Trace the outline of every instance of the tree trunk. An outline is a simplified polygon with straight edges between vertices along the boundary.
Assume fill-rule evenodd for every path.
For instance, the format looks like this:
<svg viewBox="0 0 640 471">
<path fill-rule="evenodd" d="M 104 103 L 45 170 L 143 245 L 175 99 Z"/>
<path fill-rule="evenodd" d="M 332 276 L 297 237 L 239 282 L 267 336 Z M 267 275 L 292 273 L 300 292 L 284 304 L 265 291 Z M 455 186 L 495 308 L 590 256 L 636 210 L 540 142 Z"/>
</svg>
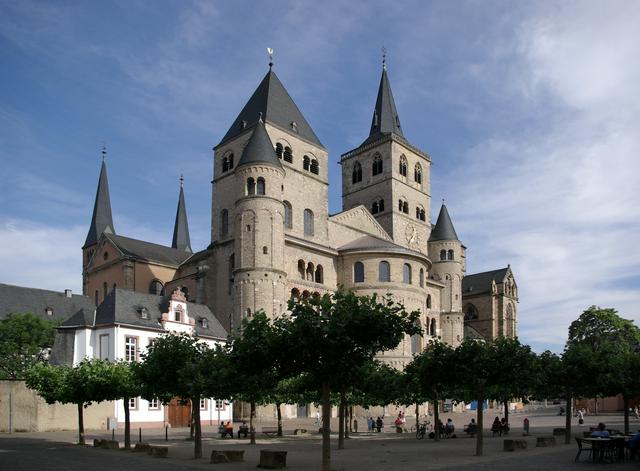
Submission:
<svg viewBox="0 0 640 471">
<path fill-rule="evenodd" d="M 344 438 L 345 426 L 344 428 L 345 420 L 345 413 L 344 397 L 343 393 L 340 393 L 340 399 L 338 412 L 339 418 L 338 441 L 338 449 L 344 449 Z"/>
<path fill-rule="evenodd" d="M 202 436 L 201 432 L 200 409 L 200 398 L 196 397 L 191 399 L 192 411 L 193 411 L 192 424 L 194 431 L 194 458 L 198 459 L 202 457 Z"/>
<path fill-rule="evenodd" d="M 623 395 L 624 413 L 624 431 L 627 436 L 629 433 L 629 398 L 625 395 L 624 397 Z"/>
<path fill-rule="evenodd" d="M 348 406 L 347 409 L 348 413 L 347 414 L 347 423 L 345 426 L 345 438 L 349 438 L 350 434 L 353 430 L 353 406 Z"/>
<path fill-rule="evenodd" d="M 125 420 L 124 439 L 124 446 L 125 450 L 130 450 L 131 446 L 130 431 L 130 417 L 129 402 L 129 398 L 125 397 L 123 400 L 124 404 L 124 416 Z"/>
<path fill-rule="evenodd" d="M 281 404 L 278 402 L 277 404 L 276 402 L 277 422 L 277 434 L 278 438 L 283 436 L 282 427 L 282 425 Z"/>
<path fill-rule="evenodd" d="M 331 413 L 330 394 L 330 383 L 326 380 L 322 382 L 322 451 L 322 471 L 330 471 L 330 418 Z"/>
<path fill-rule="evenodd" d="M 434 400 L 434 427 L 434 439 L 436 442 L 439 441 L 440 437 L 439 416 L 439 410 L 438 399 Z"/>
<path fill-rule="evenodd" d="M 78 412 L 78 444 L 81 445 L 85 445 L 84 423 L 83 412 L 83 406 L 82 402 L 77 404 Z"/>
<path fill-rule="evenodd" d="M 504 413 L 505 421 L 508 426 L 509 423 L 509 402 L 510 401 L 506 400 L 504 402 Z"/>
<path fill-rule="evenodd" d="M 476 437 L 476 456 L 483 456 L 483 415 L 484 398 L 482 398 L 483 394 L 481 394 L 477 401 L 477 423 L 478 431 Z"/>
<path fill-rule="evenodd" d="M 598 401 L 597 403 L 598 397 L 594 398 L 594 415 L 598 416 Z"/>
<path fill-rule="evenodd" d="M 256 405 L 255 401 L 252 400 L 250 403 L 250 425 L 249 423 L 250 431 L 250 444 L 254 445 L 256 444 L 255 437 L 255 433 L 254 420 L 256 413 Z"/>
<path fill-rule="evenodd" d="M 195 410 L 194 403 L 195 402 L 191 401 L 190 421 L 189 425 L 190 431 L 189 440 L 194 440 L 195 431 L 194 427 L 195 417 Z M 199 402 L 198 405 L 199 407 Z"/>
<path fill-rule="evenodd" d="M 571 444 L 571 429 L 572 407 L 572 399 L 571 395 L 567 395 L 566 401 L 565 422 L 565 444 Z"/>
<path fill-rule="evenodd" d="M 419 428 L 420 423 L 419 418 L 419 405 L 417 402 L 415 405 L 415 414 L 416 426 L 416 430 L 420 429 Z"/>
</svg>

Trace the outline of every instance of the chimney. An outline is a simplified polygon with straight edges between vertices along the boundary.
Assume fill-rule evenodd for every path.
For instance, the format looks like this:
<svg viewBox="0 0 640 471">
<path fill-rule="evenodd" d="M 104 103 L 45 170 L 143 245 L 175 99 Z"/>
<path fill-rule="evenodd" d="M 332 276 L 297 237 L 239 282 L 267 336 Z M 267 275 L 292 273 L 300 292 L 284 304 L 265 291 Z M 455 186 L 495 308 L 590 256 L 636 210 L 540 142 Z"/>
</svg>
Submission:
<svg viewBox="0 0 640 471">
<path fill-rule="evenodd" d="M 72 290 L 70 289 L 65 289 L 64 292 L 66 298 L 71 298 L 72 296 Z"/>
</svg>

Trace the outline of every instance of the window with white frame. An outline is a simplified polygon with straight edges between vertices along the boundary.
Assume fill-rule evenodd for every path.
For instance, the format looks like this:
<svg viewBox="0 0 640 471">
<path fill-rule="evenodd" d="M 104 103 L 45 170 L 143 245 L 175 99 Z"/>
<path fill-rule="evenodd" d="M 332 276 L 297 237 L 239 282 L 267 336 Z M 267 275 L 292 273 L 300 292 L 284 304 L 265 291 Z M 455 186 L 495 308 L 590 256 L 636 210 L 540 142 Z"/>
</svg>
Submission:
<svg viewBox="0 0 640 471">
<path fill-rule="evenodd" d="M 128 401 L 129 409 L 137 409 L 138 403 L 138 399 L 137 397 L 135 398 L 129 398 Z"/>
<path fill-rule="evenodd" d="M 102 334 L 99 338 L 99 357 L 100 359 L 109 360 L 110 356 L 109 353 L 109 334 Z"/>
<path fill-rule="evenodd" d="M 200 398 L 200 410 L 207 410 L 207 402 L 208 402 L 206 398 Z"/>
<path fill-rule="evenodd" d="M 138 337 L 134 337 L 127 336 L 125 339 L 125 361 L 132 362 L 137 361 Z"/>
<path fill-rule="evenodd" d="M 149 404 L 148 407 L 149 410 L 159 410 L 160 408 L 159 398 L 153 398 L 148 401 Z"/>
</svg>

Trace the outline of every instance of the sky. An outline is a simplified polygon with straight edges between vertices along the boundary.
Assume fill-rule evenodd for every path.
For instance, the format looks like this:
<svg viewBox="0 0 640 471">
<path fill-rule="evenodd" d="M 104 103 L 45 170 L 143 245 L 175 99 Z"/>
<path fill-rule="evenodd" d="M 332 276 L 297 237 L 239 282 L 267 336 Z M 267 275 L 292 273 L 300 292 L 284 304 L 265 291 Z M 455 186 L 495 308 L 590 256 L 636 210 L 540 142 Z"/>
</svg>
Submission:
<svg viewBox="0 0 640 471">
<path fill-rule="evenodd" d="M 0 0 L 0 283 L 81 292 L 81 249 L 88 230 L 100 167 L 102 146 L 106 144 L 109 181 L 116 233 L 170 246 L 179 189 L 179 174 L 183 173 L 192 244 L 197 251 L 209 244 L 213 145 L 218 143 L 267 71 L 267 47 L 274 48 L 274 69 L 330 154 L 330 213 L 341 211 L 340 154 L 358 146 L 367 136 L 381 72 L 381 47 L 386 47 L 388 71 L 405 138 L 432 156 L 432 212 L 435 219 L 444 197 L 458 234 L 467 248 L 468 274 L 511 265 L 519 288 L 518 337 L 536 350 L 562 351 L 569 324 L 591 305 L 616 308 L 623 317 L 640 322 L 640 87 L 640 2 L 634 1 L 285 1 L 61 1 Z"/>
</svg>

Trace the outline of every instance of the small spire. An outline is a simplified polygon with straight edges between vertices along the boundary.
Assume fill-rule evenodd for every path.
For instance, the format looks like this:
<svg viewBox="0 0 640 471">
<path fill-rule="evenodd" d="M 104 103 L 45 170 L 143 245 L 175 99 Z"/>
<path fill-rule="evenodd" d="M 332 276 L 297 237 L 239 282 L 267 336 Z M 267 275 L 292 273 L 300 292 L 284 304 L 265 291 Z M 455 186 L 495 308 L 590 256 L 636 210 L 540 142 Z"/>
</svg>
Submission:
<svg viewBox="0 0 640 471">
<path fill-rule="evenodd" d="M 106 148 L 106 144 L 104 143 L 103 142 L 101 154 L 102 158 L 103 163 L 104 162 L 106 158 L 107 153 Z"/>
<path fill-rule="evenodd" d="M 268 47 L 267 50 L 269 57 L 269 70 L 271 70 L 273 65 L 273 48 Z"/>
<path fill-rule="evenodd" d="M 382 61 L 383 69 L 386 70 L 386 59 L 387 51 L 386 47 L 382 46 Z"/>
</svg>

